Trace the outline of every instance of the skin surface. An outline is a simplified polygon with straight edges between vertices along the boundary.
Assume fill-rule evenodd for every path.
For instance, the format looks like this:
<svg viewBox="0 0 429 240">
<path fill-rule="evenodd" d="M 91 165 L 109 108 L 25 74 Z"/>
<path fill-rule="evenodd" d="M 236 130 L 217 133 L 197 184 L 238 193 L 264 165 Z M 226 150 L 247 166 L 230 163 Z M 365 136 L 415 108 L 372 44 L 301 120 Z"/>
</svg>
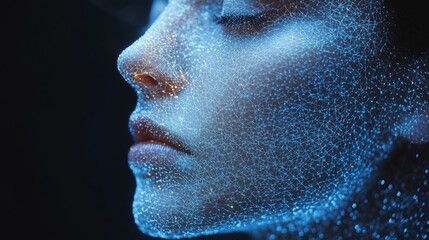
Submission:
<svg viewBox="0 0 429 240">
<path fill-rule="evenodd" d="M 177 238 L 235 231 L 246 231 L 278 221 L 292 221 L 296 219 L 315 219 L 348 202 L 350 196 L 364 188 L 369 181 L 377 163 L 388 158 L 402 136 L 419 144 L 427 141 L 428 103 L 428 70 L 427 59 L 407 57 L 390 43 L 390 14 L 381 1 L 288 1 L 228 1 L 178 0 L 170 2 L 148 31 L 120 55 L 118 61 L 119 71 L 136 91 L 139 99 L 131 118 L 138 119 L 144 117 L 181 139 L 192 153 L 148 154 L 135 149 L 130 166 L 136 176 L 137 186 L 133 207 L 135 220 L 142 232 L 158 237 Z M 255 22 L 238 23 L 234 18 L 219 24 L 215 16 L 253 14 L 259 12 L 266 14 Z M 157 174 L 157 179 L 148 179 L 145 171 Z"/>
</svg>

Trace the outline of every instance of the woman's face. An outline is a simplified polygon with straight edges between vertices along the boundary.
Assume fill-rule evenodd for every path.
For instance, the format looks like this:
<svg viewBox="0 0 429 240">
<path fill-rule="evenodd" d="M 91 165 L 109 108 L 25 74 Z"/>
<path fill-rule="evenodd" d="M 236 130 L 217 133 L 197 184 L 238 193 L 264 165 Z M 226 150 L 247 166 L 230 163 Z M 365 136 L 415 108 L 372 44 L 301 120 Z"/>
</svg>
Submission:
<svg viewBox="0 0 429 240">
<path fill-rule="evenodd" d="M 408 83 L 395 81 L 391 74 L 401 75 L 401 68 L 390 63 L 397 58 L 393 50 L 386 56 L 388 29 L 383 4 L 378 1 L 347 1 L 189 0 L 173 0 L 144 35 L 121 54 L 118 61 L 120 72 L 135 89 L 139 97 L 135 111 L 131 115 L 129 124 L 137 143 L 130 150 L 129 161 L 137 182 L 133 208 L 136 223 L 143 232 L 155 236 L 176 238 L 239 230 L 273 221 L 280 217 L 284 220 L 308 213 L 319 206 L 338 204 L 363 184 L 359 180 L 370 173 L 374 162 L 386 157 L 394 141 L 395 125 L 404 115 L 408 97 L 407 92 L 400 92 Z"/>
</svg>

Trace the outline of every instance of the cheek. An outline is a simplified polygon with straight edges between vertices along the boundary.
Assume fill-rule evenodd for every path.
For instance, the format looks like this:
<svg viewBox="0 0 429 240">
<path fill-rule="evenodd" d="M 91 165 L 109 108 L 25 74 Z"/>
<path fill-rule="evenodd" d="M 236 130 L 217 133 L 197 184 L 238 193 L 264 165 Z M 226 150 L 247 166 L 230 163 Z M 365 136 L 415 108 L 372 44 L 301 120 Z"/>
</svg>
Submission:
<svg viewBox="0 0 429 240">
<path fill-rule="evenodd" d="M 220 129 L 229 129 L 220 136 L 234 136 L 221 141 L 235 141 L 235 139 L 245 139 L 250 142 L 256 138 L 261 139 L 279 135 L 274 133 L 284 126 L 283 122 L 287 120 L 296 122 L 298 118 L 304 117 L 298 109 L 307 103 L 317 104 L 322 108 L 323 102 L 315 103 L 315 93 L 321 98 L 324 93 L 332 90 L 333 83 L 329 76 L 324 76 L 324 70 L 338 64 L 328 61 L 333 58 L 327 54 L 319 54 L 318 49 L 324 41 L 328 41 L 330 36 L 313 33 L 316 23 L 302 24 L 271 37 L 248 44 L 231 42 L 213 56 L 212 62 L 216 62 L 216 67 L 208 67 L 211 71 L 211 76 L 205 79 L 205 88 L 214 91 L 217 101 L 212 105 L 213 113 L 213 130 Z"/>
<path fill-rule="evenodd" d="M 358 59 L 354 58 L 348 49 L 358 48 L 358 44 L 338 45 L 338 37 L 324 29 L 320 22 L 310 22 L 297 25 L 268 38 L 246 44 L 229 41 L 215 52 L 210 60 L 205 62 L 210 70 L 203 78 L 202 94 L 197 98 L 209 104 L 207 116 L 201 135 L 201 157 L 208 166 L 222 166 L 226 174 L 234 173 L 239 169 L 244 173 L 237 187 L 271 185 L 270 181 L 283 184 L 282 188 L 292 196 L 294 192 L 309 196 L 308 192 L 313 191 L 322 182 L 326 183 L 324 188 L 329 189 L 329 179 L 339 181 L 341 172 L 349 172 L 359 161 L 353 162 L 365 140 L 355 143 L 359 130 L 359 123 L 368 120 L 356 115 L 366 107 L 358 102 L 361 97 L 374 97 L 371 92 L 363 92 L 364 86 L 361 76 L 365 65 Z M 257 178 L 253 176 L 265 176 L 268 174 L 277 178 Z M 305 185 L 295 184 L 306 181 Z"/>
</svg>

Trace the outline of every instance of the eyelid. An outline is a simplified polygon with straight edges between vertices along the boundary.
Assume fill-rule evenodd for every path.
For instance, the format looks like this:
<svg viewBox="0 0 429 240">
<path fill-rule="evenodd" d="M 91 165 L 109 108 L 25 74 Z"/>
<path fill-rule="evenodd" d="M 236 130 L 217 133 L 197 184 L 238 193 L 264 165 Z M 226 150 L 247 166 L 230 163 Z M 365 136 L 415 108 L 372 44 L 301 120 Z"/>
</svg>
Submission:
<svg viewBox="0 0 429 240">
<path fill-rule="evenodd" d="M 273 9 L 271 5 L 267 4 L 262 4 L 260 0 L 224 0 L 222 4 L 222 10 L 220 15 L 214 16 L 215 22 L 226 27 L 232 27 L 236 28 L 247 27 L 258 27 L 266 22 L 268 22 L 271 17 L 275 15 L 276 9 Z"/>
<path fill-rule="evenodd" d="M 263 13 L 259 13 L 261 14 L 249 15 L 227 15 L 215 16 L 215 19 L 216 23 L 222 25 L 232 27 L 232 26 L 245 25 L 257 26 L 263 23 L 265 19 L 265 14 Z"/>
<path fill-rule="evenodd" d="M 264 11 L 264 6 L 258 1 L 260 0 L 224 0 L 222 4 L 222 10 L 221 15 L 226 16 L 251 16 L 259 14 Z"/>
</svg>

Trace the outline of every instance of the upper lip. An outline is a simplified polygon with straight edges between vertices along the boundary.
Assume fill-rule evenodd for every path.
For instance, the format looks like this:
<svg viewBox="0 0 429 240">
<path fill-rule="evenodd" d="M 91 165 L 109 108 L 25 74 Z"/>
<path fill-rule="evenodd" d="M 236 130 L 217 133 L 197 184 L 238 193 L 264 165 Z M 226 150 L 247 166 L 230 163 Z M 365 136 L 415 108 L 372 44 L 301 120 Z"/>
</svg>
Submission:
<svg viewBox="0 0 429 240">
<path fill-rule="evenodd" d="M 163 128 L 157 124 L 152 120 L 146 117 L 140 116 L 135 116 L 130 118 L 129 123 L 129 128 L 135 142 L 138 143 L 155 141 L 169 146 L 185 153 L 191 154 L 191 152 L 187 145 L 177 136 L 171 132 Z"/>
</svg>

